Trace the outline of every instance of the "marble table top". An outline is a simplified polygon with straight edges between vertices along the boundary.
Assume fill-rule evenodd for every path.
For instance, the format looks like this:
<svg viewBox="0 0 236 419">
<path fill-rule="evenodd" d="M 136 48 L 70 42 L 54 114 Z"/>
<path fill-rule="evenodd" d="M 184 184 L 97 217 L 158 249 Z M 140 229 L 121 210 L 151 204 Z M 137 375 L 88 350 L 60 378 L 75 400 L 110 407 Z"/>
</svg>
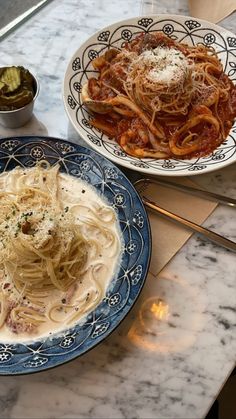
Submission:
<svg viewBox="0 0 236 419">
<path fill-rule="evenodd" d="M 236 308 L 235 303 L 236 273 L 236 259 L 235 254 L 206 242 L 194 235 L 157 277 L 149 274 L 143 291 L 136 305 L 119 327 L 109 338 L 90 352 L 68 364 L 45 372 L 23 377 L 2 377 L 0 383 L 1 405 L 0 417 L 17 418 L 152 418 L 189 419 L 204 418 L 235 364 L 236 342 Z M 53 0 L 27 22 L 2 40 L 0 51 L 1 65 L 21 64 L 33 71 L 39 79 L 41 88 L 33 119 L 25 126 L 16 130 L 0 128 L 0 137 L 31 134 L 49 135 L 69 139 L 75 142 L 81 142 L 69 123 L 62 102 L 62 82 L 68 61 L 76 49 L 93 32 L 117 20 L 139 15 L 141 11 L 140 3 L 135 0 Z M 216 192 L 236 197 L 236 164 L 211 174 L 193 178 L 198 184 Z M 236 241 L 235 209 L 219 206 L 205 222 L 205 226 Z M 156 298 L 162 298 L 172 317 L 157 323 L 150 320 L 148 327 L 140 324 L 139 315 L 143 307 Z M 187 2 L 183 0 L 158 0 L 157 13 L 188 14 Z M 236 22 L 234 14 L 220 24 L 236 33 Z"/>
</svg>

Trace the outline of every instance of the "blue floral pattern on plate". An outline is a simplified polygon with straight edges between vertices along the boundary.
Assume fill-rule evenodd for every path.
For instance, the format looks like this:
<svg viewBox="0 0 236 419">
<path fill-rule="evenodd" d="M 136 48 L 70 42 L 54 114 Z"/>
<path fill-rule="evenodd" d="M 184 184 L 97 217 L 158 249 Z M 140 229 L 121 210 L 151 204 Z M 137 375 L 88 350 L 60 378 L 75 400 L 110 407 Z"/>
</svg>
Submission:
<svg viewBox="0 0 236 419">
<path fill-rule="evenodd" d="M 99 343 L 113 331 L 127 314 L 136 300 L 144 284 L 149 265 L 151 250 L 151 239 L 149 222 L 142 202 L 137 192 L 125 175 L 110 161 L 93 151 L 57 138 L 47 137 L 30 137 L 1 138 L 0 143 L 0 172 L 8 171 L 17 166 L 28 168 L 34 166 L 39 160 L 47 160 L 53 165 L 59 162 L 61 171 L 84 180 L 96 188 L 97 192 L 103 195 L 116 211 L 122 233 L 123 243 L 123 253 L 117 277 L 112 279 L 105 297 L 98 307 L 87 316 L 83 324 L 79 324 L 59 335 L 52 336 L 32 342 L 12 344 L 1 343 L 0 336 L 0 375 L 26 374 L 43 370 L 60 365 L 85 353 Z"/>
</svg>

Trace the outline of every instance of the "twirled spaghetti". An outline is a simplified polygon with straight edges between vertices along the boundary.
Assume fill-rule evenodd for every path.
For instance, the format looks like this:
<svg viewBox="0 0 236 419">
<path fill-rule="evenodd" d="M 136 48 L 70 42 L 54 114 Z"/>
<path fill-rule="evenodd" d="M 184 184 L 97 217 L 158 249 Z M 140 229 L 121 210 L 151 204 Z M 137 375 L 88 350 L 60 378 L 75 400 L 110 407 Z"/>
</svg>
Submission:
<svg viewBox="0 0 236 419">
<path fill-rule="evenodd" d="M 45 161 L 31 169 L 17 168 L 0 176 L 0 233 L 1 237 L 0 248 L 0 328 L 19 335 L 25 334 L 35 335 L 58 330 L 75 322 L 98 305 L 104 296 L 107 286 L 117 264 L 120 252 L 120 239 L 114 210 L 110 207 L 97 195 L 93 189 L 78 179 L 59 173 L 59 166 L 50 167 Z"/>
<path fill-rule="evenodd" d="M 82 90 L 82 99 L 85 105 L 93 111 L 94 115 L 91 120 L 92 125 L 117 141 L 125 152 L 136 157 L 173 158 L 190 158 L 194 156 L 204 156 L 216 149 L 226 139 L 236 114 L 236 88 L 233 83 L 223 71 L 222 64 L 214 49 L 200 44 L 196 46 L 189 46 L 173 40 L 160 32 L 152 32 L 147 34 L 141 34 L 125 45 L 120 51 L 113 49 L 109 50 L 103 55 L 93 60 L 93 67 L 100 73 L 98 78 L 90 78 Z"/>
</svg>

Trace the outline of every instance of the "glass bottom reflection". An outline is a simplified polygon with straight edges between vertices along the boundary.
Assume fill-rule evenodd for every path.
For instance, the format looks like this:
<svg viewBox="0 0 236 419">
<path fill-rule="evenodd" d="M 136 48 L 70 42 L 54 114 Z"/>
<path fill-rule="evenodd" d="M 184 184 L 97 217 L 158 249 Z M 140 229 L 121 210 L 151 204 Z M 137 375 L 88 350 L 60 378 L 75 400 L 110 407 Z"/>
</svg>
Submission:
<svg viewBox="0 0 236 419">
<path fill-rule="evenodd" d="M 178 280 L 162 279 L 157 281 L 155 292 L 155 296 L 144 295 L 143 300 L 138 311 L 138 315 L 134 321 L 128 332 L 128 339 L 137 346 L 152 351 L 167 352 L 182 351 L 194 344 L 198 333 L 202 328 L 203 320 L 202 312 L 204 311 L 203 304 L 198 295 L 197 290 Z"/>
</svg>

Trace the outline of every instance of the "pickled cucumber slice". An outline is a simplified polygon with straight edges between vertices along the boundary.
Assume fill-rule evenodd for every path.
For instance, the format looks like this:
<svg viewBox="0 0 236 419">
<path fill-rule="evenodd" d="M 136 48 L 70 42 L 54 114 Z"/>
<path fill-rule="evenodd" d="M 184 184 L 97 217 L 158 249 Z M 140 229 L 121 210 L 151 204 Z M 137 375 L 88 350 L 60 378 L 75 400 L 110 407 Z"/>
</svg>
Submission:
<svg viewBox="0 0 236 419">
<path fill-rule="evenodd" d="M 6 67 L 0 77 L 0 81 L 4 83 L 7 87 L 7 92 L 13 92 L 18 89 L 21 84 L 21 72 L 20 68 L 13 66 L 11 67 Z"/>
<path fill-rule="evenodd" d="M 0 82 L 0 94 L 3 93 L 5 93 L 7 90 L 7 86 L 5 85 L 6 84 L 1 81 Z"/>
<path fill-rule="evenodd" d="M 33 98 L 33 96 L 32 92 L 25 90 L 16 95 L 10 96 L 2 96 L 0 99 L 0 110 L 11 110 L 18 109 L 24 106 L 30 102 Z"/>
<path fill-rule="evenodd" d="M 11 67 L 4 67 L 0 68 L 0 111 L 14 110 L 22 107 L 30 103 L 33 98 L 35 94 L 35 82 L 33 77 L 28 70 L 21 66 L 13 66 Z"/>
</svg>

